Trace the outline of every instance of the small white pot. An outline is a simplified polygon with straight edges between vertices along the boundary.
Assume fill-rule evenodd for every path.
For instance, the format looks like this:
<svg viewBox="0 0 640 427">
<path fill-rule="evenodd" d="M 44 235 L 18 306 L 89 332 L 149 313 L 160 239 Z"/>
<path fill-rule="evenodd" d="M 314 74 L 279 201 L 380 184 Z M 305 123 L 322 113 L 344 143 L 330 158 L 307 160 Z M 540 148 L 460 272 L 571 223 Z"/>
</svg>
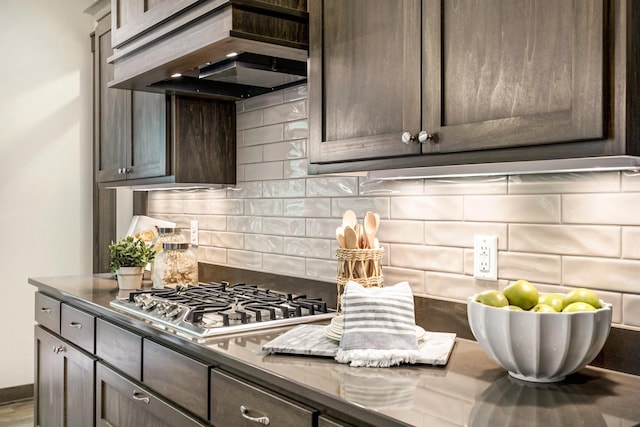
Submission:
<svg viewBox="0 0 640 427">
<path fill-rule="evenodd" d="M 117 281 L 120 289 L 137 289 L 142 287 L 142 281 L 143 277 L 144 267 L 120 267 L 116 272 Z"/>
</svg>

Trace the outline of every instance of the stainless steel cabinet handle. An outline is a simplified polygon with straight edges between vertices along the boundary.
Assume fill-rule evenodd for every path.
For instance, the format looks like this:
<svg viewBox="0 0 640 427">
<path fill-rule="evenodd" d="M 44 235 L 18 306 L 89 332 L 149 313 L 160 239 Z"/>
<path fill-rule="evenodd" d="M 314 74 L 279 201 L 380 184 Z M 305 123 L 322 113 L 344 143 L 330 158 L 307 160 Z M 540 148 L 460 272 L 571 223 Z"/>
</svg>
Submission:
<svg viewBox="0 0 640 427">
<path fill-rule="evenodd" d="M 401 138 L 403 143 L 408 144 L 414 141 L 425 144 L 428 141 L 435 141 L 434 135 L 427 133 L 429 132 L 422 130 L 417 135 L 413 135 L 407 131 L 402 134 Z"/>
<path fill-rule="evenodd" d="M 151 402 L 150 401 L 149 397 L 146 396 L 139 392 L 135 390 L 134 389 L 132 396 L 133 399 L 144 402 L 144 403 L 148 404 Z"/>
<path fill-rule="evenodd" d="M 74 327 L 75 328 L 80 329 L 82 328 L 82 324 L 80 323 L 75 322 L 71 322 L 69 325 L 70 327 Z"/>
<path fill-rule="evenodd" d="M 65 351 L 65 350 L 64 346 L 55 346 L 54 344 L 53 348 L 53 352 L 57 354 Z"/>
<path fill-rule="evenodd" d="M 43 308 L 45 307 L 41 308 L 41 312 L 43 312 L 49 314 L 51 313 L 51 308 Z"/>
<path fill-rule="evenodd" d="M 242 417 L 251 421 L 259 423 L 265 425 L 269 425 L 270 421 L 268 417 L 253 417 L 249 415 L 249 411 L 245 406 L 241 405 L 240 408 L 241 413 Z"/>
</svg>

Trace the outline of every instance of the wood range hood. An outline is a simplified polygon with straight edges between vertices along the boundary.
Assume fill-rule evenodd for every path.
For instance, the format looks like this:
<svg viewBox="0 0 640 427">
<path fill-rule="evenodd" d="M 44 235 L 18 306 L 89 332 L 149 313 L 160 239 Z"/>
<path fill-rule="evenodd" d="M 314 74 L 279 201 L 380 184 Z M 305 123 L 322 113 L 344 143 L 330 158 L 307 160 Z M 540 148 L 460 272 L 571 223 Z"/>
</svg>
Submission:
<svg viewBox="0 0 640 427">
<path fill-rule="evenodd" d="M 161 2 L 159 6 L 139 13 L 135 18 L 127 19 L 125 8 L 119 8 L 117 2 L 112 8 L 112 42 L 114 53 L 107 61 L 113 65 L 113 79 L 108 82 L 109 87 L 133 90 L 166 93 L 194 93 L 232 100 L 239 100 L 306 81 L 308 50 L 308 15 L 305 1 L 251 0 L 183 0 L 176 2 Z"/>
</svg>

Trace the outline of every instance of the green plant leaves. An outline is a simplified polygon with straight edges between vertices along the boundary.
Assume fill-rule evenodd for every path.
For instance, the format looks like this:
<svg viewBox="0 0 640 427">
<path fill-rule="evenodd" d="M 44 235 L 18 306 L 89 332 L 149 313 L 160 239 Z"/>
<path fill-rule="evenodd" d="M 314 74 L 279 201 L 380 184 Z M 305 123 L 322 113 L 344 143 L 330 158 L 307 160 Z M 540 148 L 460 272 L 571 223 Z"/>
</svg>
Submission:
<svg viewBox="0 0 640 427">
<path fill-rule="evenodd" d="M 148 245 L 143 241 L 132 236 L 128 236 L 115 243 L 113 241 L 109 246 L 110 262 L 109 266 L 112 273 L 115 273 L 118 268 L 123 267 L 143 267 L 152 262 L 155 256 L 155 251 L 153 246 Z"/>
</svg>

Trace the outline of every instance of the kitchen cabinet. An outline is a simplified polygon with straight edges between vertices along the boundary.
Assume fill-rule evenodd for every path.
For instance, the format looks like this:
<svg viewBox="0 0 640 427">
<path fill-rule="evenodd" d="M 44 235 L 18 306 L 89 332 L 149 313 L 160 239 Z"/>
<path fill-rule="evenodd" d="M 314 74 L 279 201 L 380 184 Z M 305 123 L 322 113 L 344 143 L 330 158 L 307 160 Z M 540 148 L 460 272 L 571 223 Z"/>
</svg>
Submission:
<svg viewBox="0 0 640 427">
<path fill-rule="evenodd" d="M 96 409 L 96 426 L 138 427 L 167 427 L 182 426 L 187 427 L 206 426 L 187 414 L 175 408 L 147 389 L 131 381 L 99 362 L 96 371 L 97 398 Z"/>
<path fill-rule="evenodd" d="M 446 2 L 441 0 L 362 0 L 354 1 L 324 0 L 310 3 L 310 55 L 309 88 L 310 171 L 314 173 L 509 161 L 640 154 L 637 118 L 640 113 L 632 108 L 640 97 L 636 76 L 640 67 L 640 57 L 631 41 L 640 22 L 640 5 L 627 0 L 589 0 L 582 2 L 503 2 L 496 0 Z"/>
<path fill-rule="evenodd" d="M 85 427 L 94 425 L 94 373 L 95 359 L 70 343 L 48 332 L 40 326 L 35 326 L 35 379 L 34 383 L 35 393 L 34 409 L 36 426 L 72 426 Z"/>
</svg>

